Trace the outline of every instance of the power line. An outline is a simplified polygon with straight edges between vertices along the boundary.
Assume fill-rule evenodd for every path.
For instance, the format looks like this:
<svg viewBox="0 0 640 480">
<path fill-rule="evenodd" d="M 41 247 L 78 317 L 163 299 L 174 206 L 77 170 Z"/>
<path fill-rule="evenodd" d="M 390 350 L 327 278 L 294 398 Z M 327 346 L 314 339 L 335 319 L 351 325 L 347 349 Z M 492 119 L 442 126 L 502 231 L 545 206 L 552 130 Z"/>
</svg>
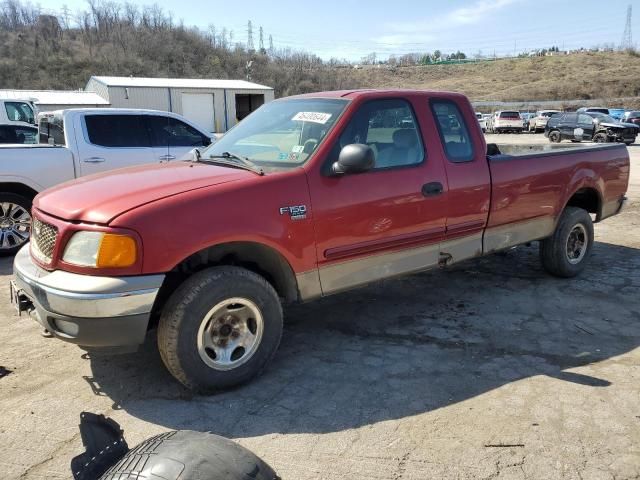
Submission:
<svg viewBox="0 0 640 480">
<path fill-rule="evenodd" d="M 627 9 L 626 22 L 625 28 L 623 34 L 621 44 L 621 49 L 625 50 L 633 48 L 632 33 L 631 25 L 632 13 L 632 6 L 633 5 L 629 4 Z"/>
</svg>

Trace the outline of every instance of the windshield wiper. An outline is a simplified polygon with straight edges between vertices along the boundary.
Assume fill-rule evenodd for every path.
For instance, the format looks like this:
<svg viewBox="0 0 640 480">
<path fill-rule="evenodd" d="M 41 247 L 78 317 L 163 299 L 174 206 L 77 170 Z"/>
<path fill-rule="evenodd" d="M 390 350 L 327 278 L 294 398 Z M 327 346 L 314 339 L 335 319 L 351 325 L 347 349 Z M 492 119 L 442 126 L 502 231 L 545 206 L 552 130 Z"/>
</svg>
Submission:
<svg viewBox="0 0 640 480">
<path fill-rule="evenodd" d="M 242 168 L 253 172 L 261 176 L 265 174 L 262 168 L 258 167 L 247 158 L 230 152 L 224 152 L 219 155 L 211 155 L 204 160 L 201 156 L 198 161 L 222 165 Z M 216 160 L 212 162 L 208 160 Z M 236 160 L 234 161 L 228 161 L 230 160 Z M 223 159 L 225 160 L 218 160 Z"/>
</svg>

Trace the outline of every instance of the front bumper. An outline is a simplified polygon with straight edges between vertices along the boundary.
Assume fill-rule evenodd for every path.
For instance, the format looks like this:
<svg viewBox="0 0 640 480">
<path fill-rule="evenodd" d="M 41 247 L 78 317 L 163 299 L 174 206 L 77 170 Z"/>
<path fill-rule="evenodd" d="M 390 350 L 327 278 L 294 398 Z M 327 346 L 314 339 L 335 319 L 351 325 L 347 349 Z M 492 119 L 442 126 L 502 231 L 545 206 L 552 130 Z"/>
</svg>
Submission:
<svg viewBox="0 0 640 480">
<path fill-rule="evenodd" d="M 86 347 L 126 347 L 139 345 L 144 342 L 152 308 L 159 289 L 164 279 L 164 275 L 153 275 L 122 277 L 102 277 L 75 274 L 58 270 L 50 272 L 39 267 L 31 260 L 28 243 L 19 251 L 14 260 L 15 292 L 18 302 L 22 309 L 26 306 L 32 316 L 45 328 L 60 339 Z"/>
</svg>

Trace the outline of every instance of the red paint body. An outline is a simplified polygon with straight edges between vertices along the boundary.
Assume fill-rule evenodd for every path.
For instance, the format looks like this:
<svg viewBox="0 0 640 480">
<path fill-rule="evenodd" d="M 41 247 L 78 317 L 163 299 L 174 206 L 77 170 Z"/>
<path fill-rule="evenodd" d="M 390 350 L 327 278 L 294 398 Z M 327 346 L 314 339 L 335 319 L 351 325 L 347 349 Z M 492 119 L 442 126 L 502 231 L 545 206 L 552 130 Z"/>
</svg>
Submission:
<svg viewBox="0 0 640 480">
<path fill-rule="evenodd" d="M 34 202 L 34 215 L 58 226 L 61 234 L 52 263 L 42 267 L 90 274 L 125 275 L 167 272 L 191 255 L 210 246 L 237 241 L 256 242 L 273 248 L 285 258 L 295 273 L 307 272 L 319 267 L 383 252 L 424 245 L 483 232 L 487 228 L 547 216 L 556 219 L 574 192 L 585 187 L 595 188 L 603 204 L 620 200 L 628 187 L 629 159 L 625 147 L 578 153 L 487 160 L 485 141 L 470 103 L 464 96 L 452 93 L 417 91 L 342 91 L 313 94 L 308 96 L 342 97 L 351 100 L 343 114 L 322 144 L 304 166 L 262 176 L 241 170 L 190 162 L 178 162 L 131 168 L 83 178 L 54 188 L 39 195 Z M 363 102 L 382 98 L 403 98 L 411 103 L 417 117 L 427 160 L 415 166 L 333 177 L 322 174 L 322 165 L 337 159 L 328 158 L 334 143 L 353 114 Z M 79 229 L 113 229 L 134 232 L 143 255 L 134 266 L 125 270 L 107 271 L 66 265 L 59 260 L 72 231 Z M 470 132 L 475 153 L 473 162 L 451 163 L 446 158 L 429 102 L 433 98 L 453 100 L 462 112 Z M 279 208 L 289 205 L 307 205 L 307 219 L 294 221 Z M 443 194 L 426 198 L 421 192 L 422 185 L 439 181 L 444 187 Z"/>
</svg>

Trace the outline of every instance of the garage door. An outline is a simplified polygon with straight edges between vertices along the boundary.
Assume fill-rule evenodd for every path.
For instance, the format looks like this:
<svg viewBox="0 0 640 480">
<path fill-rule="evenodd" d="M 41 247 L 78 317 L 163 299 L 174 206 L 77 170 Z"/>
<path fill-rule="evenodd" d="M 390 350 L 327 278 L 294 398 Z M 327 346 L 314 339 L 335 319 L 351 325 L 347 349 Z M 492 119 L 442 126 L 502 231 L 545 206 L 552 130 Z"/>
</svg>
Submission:
<svg viewBox="0 0 640 480">
<path fill-rule="evenodd" d="M 182 108 L 183 116 L 196 124 L 208 132 L 214 132 L 214 98 L 213 94 L 208 94 L 182 93 Z"/>
</svg>

